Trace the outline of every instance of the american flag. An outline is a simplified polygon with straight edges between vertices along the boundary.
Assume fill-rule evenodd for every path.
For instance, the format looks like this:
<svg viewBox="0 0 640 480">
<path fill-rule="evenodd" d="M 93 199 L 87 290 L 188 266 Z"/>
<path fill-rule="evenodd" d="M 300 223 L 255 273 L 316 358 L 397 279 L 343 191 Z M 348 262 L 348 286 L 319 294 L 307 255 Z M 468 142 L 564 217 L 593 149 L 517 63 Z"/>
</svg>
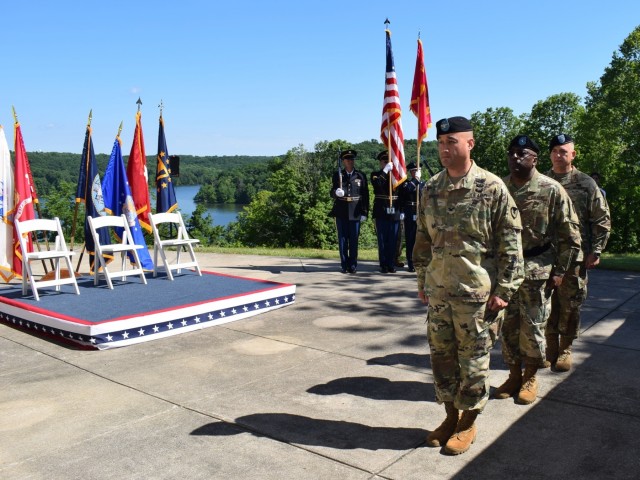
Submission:
<svg viewBox="0 0 640 480">
<path fill-rule="evenodd" d="M 382 117 L 381 134 L 381 139 L 383 143 L 388 150 L 390 160 L 393 164 L 393 168 L 391 177 L 394 188 L 406 179 L 406 170 L 404 154 L 404 140 L 401 119 L 401 108 L 393 57 L 391 42 L 391 31 L 385 29 L 386 37 L 386 63 L 385 90 Z"/>
</svg>

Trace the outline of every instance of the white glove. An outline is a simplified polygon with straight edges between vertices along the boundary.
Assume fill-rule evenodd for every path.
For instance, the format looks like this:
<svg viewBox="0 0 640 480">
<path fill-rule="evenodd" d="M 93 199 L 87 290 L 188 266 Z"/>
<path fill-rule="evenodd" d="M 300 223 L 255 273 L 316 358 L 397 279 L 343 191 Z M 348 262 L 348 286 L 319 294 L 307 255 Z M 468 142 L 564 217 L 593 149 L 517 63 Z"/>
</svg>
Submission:
<svg viewBox="0 0 640 480">
<path fill-rule="evenodd" d="M 402 221 L 403 219 L 404 221 L 405 215 L 404 213 L 400 213 L 399 219 Z"/>
<path fill-rule="evenodd" d="M 363 215 L 363 216 L 360 217 L 360 221 L 363 222 L 365 221 L 367 217 Z"/>
<path fill-rule="evenodd" d="M 421 170 L 419 169 L 415 172 L 414 177 L 418 180 L 422 179 L 421 178 Z"/>
<path fill-rule="evenodd" d="M 337 197 L 343 197 L 344 195 L 344 190 L 341 188 L 339 188 L 335 190 L 335 193 Z"/>
<path fill-rule="evenodd" d="M 387 163 L 383 169 L 384 174 L 385 173 L 389 173 L 392 170 L 393 166 L 394 165 L 390 162 L 388 163 Z"/>
</svg>

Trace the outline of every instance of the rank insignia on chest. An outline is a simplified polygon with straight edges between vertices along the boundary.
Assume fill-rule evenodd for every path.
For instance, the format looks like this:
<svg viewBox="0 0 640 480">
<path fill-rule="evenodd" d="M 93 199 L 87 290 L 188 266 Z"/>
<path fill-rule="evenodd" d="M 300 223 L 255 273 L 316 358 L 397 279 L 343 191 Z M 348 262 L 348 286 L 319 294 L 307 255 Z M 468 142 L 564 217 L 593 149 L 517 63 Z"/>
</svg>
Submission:
<svg viewBox="0 0 640 480">
<path fill-rule="evenodd" d="M 357 179 L 353 182 L 359 187 L 361 186 L 361 180 L 359 179 Z"/>
</svg>

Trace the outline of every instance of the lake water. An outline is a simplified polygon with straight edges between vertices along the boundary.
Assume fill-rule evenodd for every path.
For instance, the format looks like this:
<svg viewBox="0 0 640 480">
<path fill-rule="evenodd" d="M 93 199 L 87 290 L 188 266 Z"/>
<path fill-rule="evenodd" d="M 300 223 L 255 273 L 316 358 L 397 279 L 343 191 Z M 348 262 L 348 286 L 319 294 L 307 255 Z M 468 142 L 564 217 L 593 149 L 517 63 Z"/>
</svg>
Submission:
<svg viewBox="0 0 640 480">
<path fill-rule="evenodd" d="M 207 209 L 207 213 L 212 217 L 214 225 L 225 226 L 232 222 L 237 220 L 237 214 L 243 209 L 244 205 L 230 204 L 218 204 Z M 200 189 L 199 185 L 178 185 L 174 187 L 180 212 L 189 216 L 196 208 L 196 204 L 193 199 Z"/>
</svg>

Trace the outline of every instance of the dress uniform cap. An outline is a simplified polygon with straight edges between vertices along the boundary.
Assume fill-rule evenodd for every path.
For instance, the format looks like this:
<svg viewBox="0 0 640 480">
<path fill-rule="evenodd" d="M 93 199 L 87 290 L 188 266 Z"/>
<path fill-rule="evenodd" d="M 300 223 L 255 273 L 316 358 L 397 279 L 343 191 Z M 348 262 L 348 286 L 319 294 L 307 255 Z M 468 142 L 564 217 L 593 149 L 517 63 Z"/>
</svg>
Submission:
<svg viewBox="0 0 640 480">
<path fill-rule="evenodd" d="M 408 171 L 415 170 L 417 170 L 417 166 L 415 162 L 410 162 L 406 167 Z"/>
<path fill-rule="evenodd" d="M 540 153 L 540 149 L 536 142 L 532 139 L 526 135 L 518 135 L 513 139 L 509 145 L 509 150 L 513 148 L 526 148 L 531 150 L 538 154 Z"/>
<path fill-rule="evenodd" d="M 468 132 L 473 130 L 470 122 L 467 118 L 460 116 L 454 116 L 456 117 L 445 118 L 440 120 L 436 123 L 437 133 L 437 138 L 441 135 L 446 134 L 462 132 Z"/>
<path fill-rule="evenodd" d="M 389 151 L 385 150 L 379 153 L 376 158 L 381 161 L 384 160 L 384 161 L 388 161 L 388 152 Z"/>
<path fill-rule="evenodd" d="M 356 158 L 357 154 L 357 152 L 356 151 L 352 149 L 350 149 L 343 151 L 341 154 L 341 159 L 345 160 L 346 159 L 353 160 Z"/>
<path fill-rule="evenodd" d="M 549 151 L 551 152 L 555 146 L 562 145 L 575 142 L 574 141 L 573 139 L 570 135 L 566 134 L 558 134 L 552 138 L 549 144 Z"/>
</svg>

